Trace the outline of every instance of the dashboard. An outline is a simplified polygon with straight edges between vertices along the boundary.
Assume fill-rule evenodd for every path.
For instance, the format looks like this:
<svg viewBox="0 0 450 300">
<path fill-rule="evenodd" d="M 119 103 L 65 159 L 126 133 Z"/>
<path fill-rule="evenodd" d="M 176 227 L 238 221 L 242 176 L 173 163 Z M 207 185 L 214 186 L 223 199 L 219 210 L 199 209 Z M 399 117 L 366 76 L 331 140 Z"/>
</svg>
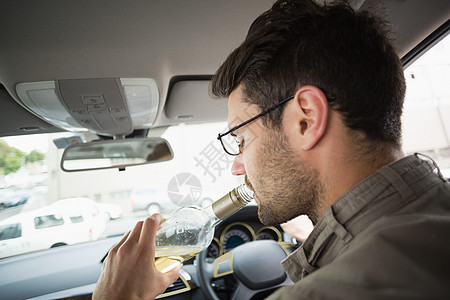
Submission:
<svg viewBox="0 0 450 300">
<path fill-rule="evenodd" d="M 257 216 L 257 206 L 247 206 L 221 223 L 221 224 L 216 227 L 213 241 L 207 250 L 207 258 L 214 259 L 230 251 L 236 247 L 245 243 L 257 240 L 273 240 L 277 242 L 285 241 L 286 237 L 280 226 L 264 226 L 259 220 Z"/>
<path fill-rule="evenodd" d="M 68 299 L 89 299 L 94 289 L 100 273 L 103 259 L 111 247 L 120 240 L 121 235 L 97 241 L 67 246 L 6 258 L 0 260 L 0 299 Z M 206 260 L 213 261 L 217 257 L 240 245 L 254 240 L 269 239 L 281 242 L 290 240 L 288 235 L 284 233 L 279 226 L 265 226 L 260 223 L 257 214 L 257 206 L 249 205 L 225 220 L 216 227 L 214 239 L 208 248 Z M 201 300 L 206 299 L 199 282 L 194 262 L 198 257 L 184 263 L 180 277 L 160 298 L 173 300 L 178 299 L 190 299 Z"/>
</svg>

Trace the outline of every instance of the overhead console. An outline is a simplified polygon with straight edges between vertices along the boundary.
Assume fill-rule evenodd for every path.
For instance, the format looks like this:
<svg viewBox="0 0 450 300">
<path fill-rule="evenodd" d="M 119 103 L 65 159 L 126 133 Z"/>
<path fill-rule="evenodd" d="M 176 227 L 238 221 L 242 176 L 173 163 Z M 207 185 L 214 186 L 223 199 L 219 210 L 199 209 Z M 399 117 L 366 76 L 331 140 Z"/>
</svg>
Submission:
<svg viewBox="0 0 450 300">
<path fill-rule="evenodd" d="M 79 132 L 88 130 L 97 134 L 116 137 L 122 137 L 138 129 L 150 128 L 155 120 L 159 103 L 159 95 L 156 83 L 153 79 L 137 78 L 88 78 L 84 79 L 63 79 L 52 81 L 21 83 L 17 84 L 16 89 L 19 97 L 23 104 L 36 114 L 53 125 L 66 130 Z"/>
</svg>

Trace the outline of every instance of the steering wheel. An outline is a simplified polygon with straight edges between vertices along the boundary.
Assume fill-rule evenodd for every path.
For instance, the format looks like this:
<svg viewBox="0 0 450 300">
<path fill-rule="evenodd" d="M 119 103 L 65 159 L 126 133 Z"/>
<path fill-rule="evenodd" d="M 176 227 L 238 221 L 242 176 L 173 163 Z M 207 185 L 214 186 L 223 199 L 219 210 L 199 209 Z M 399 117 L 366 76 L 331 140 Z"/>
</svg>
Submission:
<svg viewBox="0 0 450 300">
<path fill-rule="evenodd" d="M 196 263 L 200 285 L 205 294 L 208 299 L 220 300 L 213 288 L 211 281 L 215 278 L 219 278 L 232 274 L 236 280 L 237 284 L 235 291 L 231 298 L 233 300 L 246 300 L 251 298 L 257 294 L 270 291 L 282 286 L 293 284 L 282 268 L 280 262 L 288 255 L 280 243 L 270 240 L 259 240 L 246 243 L 235 248 L 229 252 L 219 257 L 213 262 L 206 261 L 207 250 L 205 250 L 198 255 Z"/>
</svg>

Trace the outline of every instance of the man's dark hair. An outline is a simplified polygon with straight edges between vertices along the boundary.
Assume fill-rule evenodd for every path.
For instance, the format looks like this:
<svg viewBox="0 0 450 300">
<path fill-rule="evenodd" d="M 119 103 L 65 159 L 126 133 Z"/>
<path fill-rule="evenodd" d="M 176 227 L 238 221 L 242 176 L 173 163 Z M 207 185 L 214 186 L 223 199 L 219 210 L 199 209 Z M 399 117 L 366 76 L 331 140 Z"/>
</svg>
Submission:
<svg viewBox="0 0 450 300">
<path fill-rule="evenodd" d="M 251 26 L 244 42 L 232 52 L 216 73 L 211 83 L 211 93 L 218 97 L 227 97 L 241 83 L 246 102 L 258 105 L 263 110 L 292 95 L 303 85 L 313 85 L 321 89 L 329 98 L 329 104 L 331 108 L 341 113 L 347 126 L 353 129 L 364 132 L 370 140 L 399 146 L 401 142 L 401 118 L 405 88 L 405 83 L 402 66 L 390 39 L 387 23 L 367 11 L 355 11 L 345 1 L 322 6 L 310 0 L 282 0 L 275 3 L 272 8 L 258 17 Z M 270 113 L 264 121 L 266 125 L 279 130 L 281 124 L 282 108 Z"/>
</svg>

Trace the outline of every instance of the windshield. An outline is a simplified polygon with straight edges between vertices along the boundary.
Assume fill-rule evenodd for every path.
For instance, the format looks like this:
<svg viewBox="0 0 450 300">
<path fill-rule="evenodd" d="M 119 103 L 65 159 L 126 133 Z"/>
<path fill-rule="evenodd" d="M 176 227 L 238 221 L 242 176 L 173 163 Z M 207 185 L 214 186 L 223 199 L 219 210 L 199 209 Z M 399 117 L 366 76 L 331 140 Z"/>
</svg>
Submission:
<svg viewBox="0 0 450 300">
<path fill-rule="evenodd" d="M 174 155 L 173 160 L 147 165 L 130 167 L 122 171 L 115 169 L 67 173 L 60 170 L 60 160 L 64 149 L 56 148 L 62 138 L 75 135 L 71 133 L 20 136 L 0 138 L 0 257 L 4 257 L 61 246 L 95 240 L 114 235 L 120 235 L 131 229 L 136 222 L 155 212 L 166 214 L 181 206 L 188 205 L 205 206 L 243 182 L 243 178 L 230 175 L 230 171 L 234 157 L 227 155 L 216 138 L 218 133 L 227 130 L 226 122 L 195 125 L 181 125 L 169 127 L 162 135 L 171 145 Z M 433 158 L 439 165 L 444 176 L 450 177 L 450 120 L 444 117 L 450 115 L 450 91 L 447 85 L 450 80 L 450 63 L 448 55 L 450 51 L 450 40 L 448 36 L 406 70 L 407 90 L 403 120 L 403 147 L 406 154 L 420 152 Z"/>
<path fill-rule="evenodd" d="M 169 127 L 162 136 L 170 143 L 175 157 L 171 160 L 148 165 L 128 167 L 123 171 L 115 169 L 79 172 L 63 172 L 60 168 L 60 160 L 64 149 L 58 149 L 54 141 L 74 134 L 65 133 L 8 137 L 0 140 L 1 159 L 0 163 L 2 175 L 0 179 L 1 190 L 0 235 L 0 256 L 2 257 L 64 245 L 89 241 L 113 235 L 120 235 L 131 229 L 137 221 L 152 213 L 161 212 L 164 216 L 180 206 L 191 205 L 206 206 L 243 182 L 243 178 L 232 176 L 230 171 L 233 158 L 225 153 L 216 138 L 217 134 L 226 128 L 226 122 L 197 125 L 181 125 Z"/>
</svg>

